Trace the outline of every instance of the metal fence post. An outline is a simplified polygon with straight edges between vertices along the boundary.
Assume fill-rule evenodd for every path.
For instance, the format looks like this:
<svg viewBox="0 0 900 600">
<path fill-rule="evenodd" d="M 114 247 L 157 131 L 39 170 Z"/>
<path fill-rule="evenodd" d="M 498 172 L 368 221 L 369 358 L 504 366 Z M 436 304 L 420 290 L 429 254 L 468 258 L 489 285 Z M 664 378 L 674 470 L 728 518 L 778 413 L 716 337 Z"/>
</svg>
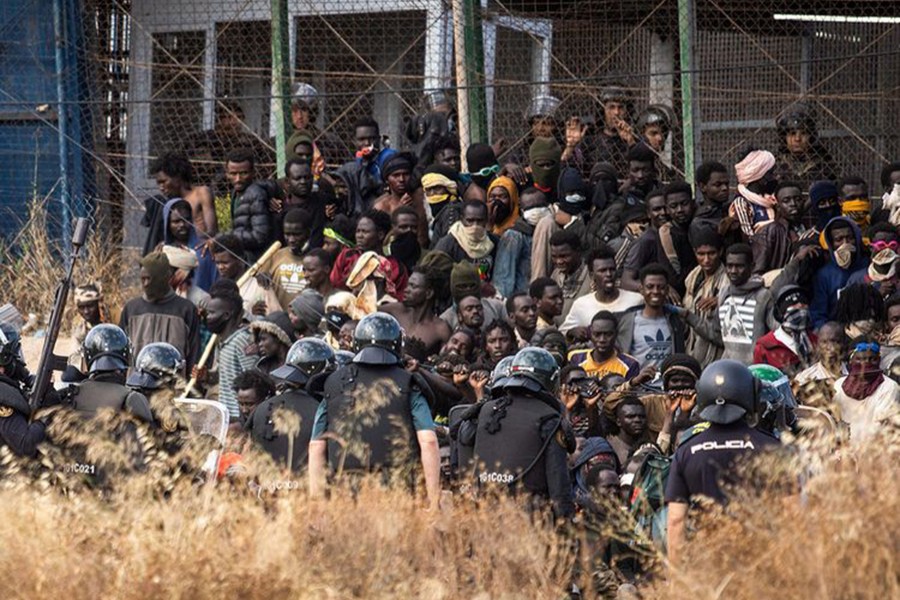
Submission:
<svg viewBox="0 0 900 600">
<path fill-rule="evenodd" d="M 694 59 L 696 18 L 695 7 L 695 0 L 678 0 L 679 47 L 681 78 L 682 123 L 684 154 L 684 168 L 685 180 L 693 186 L 696 163 L 700 160 L 699 154 L 700 132 L 698 117 L 695 81 L 696 76 Z"/>
<path fill-rule="evenodd" d="M 468 99 L 470 134 L 470 140 L 477 142 L 488 142 L 488 134 L 486 114 L 486 97 L 484 85 L 484 48 L 481 12 L 481 2 L 477 0 L 464 0 L 464 27 L 466 52 L 465 59 L 465 67 L 468 73 L 469 87 L 467 91 Z"/>
<path fill-rule="evenodd" d="M 69 115 L 67 87 L 66 35 L 65 15 L 64 11 L 63 0 L 53 0 L 53 15 L 55 42 L 55 58 L 58 117 L 58 141 L 60 182 L 61 236 L 66 254 L 71 253 L 70 201 L 68 164 L 69 156 L 68 113 Z"/>
<path fill-rule="evenodd" d="M 273 106 L 272 116 L 275 134 L 277 174 L 280 176 L 284 171 L 288 153 L 286 147 L 291 125 L 290 118 L 290 88 L 289 81 L 290 67 L 288 63 L 289 51 L 288 9 L 287 0 L 271 0 L 272 56 L 272 86 Z"/>
</svg>

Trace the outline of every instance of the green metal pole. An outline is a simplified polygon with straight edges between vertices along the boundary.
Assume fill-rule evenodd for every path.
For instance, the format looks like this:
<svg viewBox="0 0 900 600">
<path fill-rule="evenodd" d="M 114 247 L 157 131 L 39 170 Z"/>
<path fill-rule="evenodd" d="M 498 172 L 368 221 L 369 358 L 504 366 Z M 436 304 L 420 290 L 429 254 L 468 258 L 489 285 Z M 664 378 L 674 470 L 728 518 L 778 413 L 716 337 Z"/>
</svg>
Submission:
<svg viewBox="0 0 900 600">
<path fill-rule="evenodd" d="M 483 34 L 481 14 L 481 4 L 479 0 L 464 0 L 463 4 L 464 14 L 465 50 L 466 67 L 469 90 L 467 94 L 468 98 L 470 135 L 471 142 L 488 142 L 488 135 L 485 88 Z"/>
<path fill-rule="evenodd" d="M 272 79 L 273 109 L 272 119 L 275 131 L 277 172 L 279 176 L 283 173 L 287 159 L 286 143 L 291 131 L 290 114 L 290 83 L 288 9 L 287 0 L 271 0 Z"/>
<path fill-rule="evenodd" d="M 679 26 L 679 50 L 681 75 L 680 79 L 681 87 L 682 122 L 684 153 L 684 168 L 686 181 L 693 185 L 699 133 L 696 120 L 695 87 L 694 52 L 695 18 L 695 5 L 694 0 L 678 0 Z"/>
</svg>

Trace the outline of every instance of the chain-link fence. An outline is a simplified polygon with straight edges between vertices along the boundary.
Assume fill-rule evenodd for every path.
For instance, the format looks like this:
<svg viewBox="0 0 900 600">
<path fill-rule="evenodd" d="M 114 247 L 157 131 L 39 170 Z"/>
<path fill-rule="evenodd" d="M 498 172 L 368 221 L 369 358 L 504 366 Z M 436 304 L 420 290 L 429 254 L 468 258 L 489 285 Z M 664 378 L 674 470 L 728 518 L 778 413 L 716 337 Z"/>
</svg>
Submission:
<svg viewBox="0 0 900 600">
<path fill-rule="evenodd" d="M 681 0 L 579 0 L 176 0 L 11 0 L 0 12 L 5 33 L 0 144 L 21 185 L 7 190 L 6 204 L 14 204 L 32 196 L 47 196 L 62 224 L 67 213 L 105 210 L 131 246 L 139 243 L 143 198 L 156 192 L 150 162 L 165 152 L 185 152 L 193 161 L 199 183 L 216 185 L 225 153 L 239 145 L 254 148 L 264 177 L 276 175 L 277 153 L 273 66 L 286 63 L 285 80 L 312 84 L 318 94 L 308 127 L 328 150 L 326 160 L 334 165 L 354 157 L 353 123 L 370 115 L 378 121 L 386 144 L 411 149 L 406 120 L 423 112 L 423 90 L 444 90 L 456 108 L 460 142 L 491 141 L 501 152 L 501 161 L 526 162 L 534 117 L 542 116 L 564 145 L 568 120 L 577 116 L 586 142 L 618 133 L 603 102 L 622 104 L 627 139 L 649 136 L 648 122 L 665 123 L 670 135 L 654 141 L 671 177 L 692 177 L 691 169 L 705 159 L 733 164 L 747 144 L 770 148 L 787 166 L 783 175 L 804 179 L 860 175 L 879 196 L 881 165 L 900 156 L 900 2 Z M 272 6 L 286 8 L 284 45 L 273 44 Z M 24 71 L 37 73 L 27 87 L 15 77 Z M 16 130 L 23 122 L 35 127 L 31 133 Z M 60 178 L 61 155 L 67 170 Z"/>
</svg>

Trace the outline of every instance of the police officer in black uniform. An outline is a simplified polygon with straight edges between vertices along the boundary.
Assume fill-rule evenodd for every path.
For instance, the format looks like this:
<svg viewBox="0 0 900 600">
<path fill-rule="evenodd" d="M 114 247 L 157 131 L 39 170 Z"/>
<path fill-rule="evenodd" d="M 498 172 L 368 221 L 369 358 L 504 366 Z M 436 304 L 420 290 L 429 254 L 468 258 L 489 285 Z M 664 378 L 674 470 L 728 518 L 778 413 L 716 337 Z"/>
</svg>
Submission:
<svg viewBox="0 0 900 600">
<path fill-rule="evenodd" d="M 175 451 L 184 445 L 184 435 L 189 429 L 188 423 L 183 413 L 174 401 L 176 388 L 185 370 L 185 361 L 180 351 L 172 345 L 164 342 L 157 342 L 146 345 L 138 355 L 131 373 L 126 380 L 126 385 L 147 397 L 150 404 L 154 422 L 159 427 L 157 440 L 166 450 Z"/>
<path fill-rule="evenodd" d="M 83 345 L 83 354 L 89 369 L 88 379 L 74 387 L 71 400 L 73 408 L 86 418 L 92 418 L 101 408 L 111 408 L 128 412 L 137 418 L 148 423 L 154 422 L 149 402 L 145 395 L 126 386 L 126 374 L 131 356 L 131 345 L 124 331 L 117 326 L 110 324 L 102 324 L 92 328 L 85 338 Z"/>
<path fill-rule="evenodd" d="M 404 369 L 401 362 L 403 332 L 397 320 L 387 313 L 376 312 L 363 318 L 356 327 L 354 335 L 355 356 L 352 363 L 337 370 L 327 378 L 324 388 L 324 398 L 318 407 L 309 448 L 309 470 L 311 493 L 316 494 L 322 490 L 327 461 L 333 473 L 354 472 L 378 472 L 389 476 L 393 470 L 412 466 L 417 459 L 422 465 L 429 502 L 435 507 L 440 495 L 440 455 L 430 407 L 427 398 L 427 385 L 419 376 Z"/>
<path fill-rule="evenodd" d="M 264 401 L 255 408 L 248 418 L 246 427 L 250 432 L 251 438 L 277 462 L 281 465 L 287 465 L 294 472 L 306 468 L 308 448 L 316 412 L 322 396 L 324 381 L 336 368 L 335 353 L 327 343 L 317 338 L 303 338 L 294 343 L 287 354 L 285 364 L 272 372 L 271 376 L 279 381 L 279 394 Z M 273 415 L 279 408 L 294 411 L 300 418 L 300 428 L 293 437 L 276 431 Z"/>
<path fill-rule="evenodd" d="M 157 342 L 146 345 L 138 355 L 131 373 L 126 380 L 126 385 L 147 395 L 151 394 L 156 390 L 173 387 L 184 372 L 185 366 L 185 361 L 179 350 L 172 345 L 164 342 Z"/>
<path fill-rule="evenodd" d="M 505 395 L 486 401 L 477 414 L 477 427 L 472 440 L 461 440 L 462 444 L 470 443 L 474 447 L 475 483 L 482 488 L 515 491 L 523 488 L 540 503 L 550 499 L 556 517 L 568 517 L 574 513 L 573 491 L 566 456 L 575 449 L 575 437 L 565 418 L 563 406 L 556 396 L 559 383 L 559 368 L 552 354 L 542 348 L 528 347 L 518 352 L 511 363 L 509 376 L 502 388 Z"/>
<path fill-rule="evenodd" d="M 732 474 L 736 461 L 747 458 L 779 443 L 775 438 L 752 427 L 749 423 L 757 417 L 758 385 L 750 370 L 741 362 L 725 359 L 712 362 L 703 372 L 697 384 L 696 410 L 701 418 L 709 423 L 708 427 L 699 425 L 692 428 L 674 455 L 666 488 L 665 499 L 668 506 L 667 529 L 669 560 L 676 561 L 683 543 L 685 519 L 691 501 L 703 496 L 720 503 L 727 501 L 720 484 Z"/>
<path fill-rule="evenodd" d="M 31 409 L 25 395 L 31 379 L 21 354 L 20 336 L 14 327 L 6 323 L 0 323 L 0 444 L 6 444 L 15 455 L 33 457 L 37 454 L 37 445 L 44 440 L 46 424 L 39 420 L 29 424 Z"/>
</svg>

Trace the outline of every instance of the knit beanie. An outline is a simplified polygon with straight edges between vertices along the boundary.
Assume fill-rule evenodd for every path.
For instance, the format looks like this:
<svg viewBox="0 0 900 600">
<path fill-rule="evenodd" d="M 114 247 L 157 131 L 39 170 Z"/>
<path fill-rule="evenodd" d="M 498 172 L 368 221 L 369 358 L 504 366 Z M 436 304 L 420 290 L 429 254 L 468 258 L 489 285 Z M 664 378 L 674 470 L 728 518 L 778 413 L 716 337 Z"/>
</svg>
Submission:
<svg viewBox="0 0 900 600">
<path fill-rule="evenodd" d="M 671 376 L 679 372 L 692 376 L 695 381 L 700 379 L 702 370 L 701 366 L 697 360 L 688 354 L 681 353 L 677 353 L 671 355 L 664 360 L 660 367 L 660 370 L 665 384 Z"/>
<path fill-rule="evenodd" d="M 458 262 L 453 268 L 451 272 L 450 279 L 451 293 L 455 302 L 459 302 L 463 298 L 470 295 L 481 297 L 481 280 L 477 268 L 472 264 L 468 262 Z"/>
<path fill-rule="evenodd" d="M 307 143 L 312 149 L 313 145 L 313 139 L 309 132 L 305 130 L 297 130 L 289 138 L 286 145 L 286 148 L 289 158 L 293 158 L 297 157 L 295 150 L 296 146 L 301 143 Z"/>
<path fill-rule="evenodd" d="M 315 332 L 322 318 L 325 313 L 324 302 L 320 293 L 313 289 L 307 288 L 294 298 L 290 303 L 290 307 L 295 316 L 305 325 L 307 332 Z"/>
</svg>

